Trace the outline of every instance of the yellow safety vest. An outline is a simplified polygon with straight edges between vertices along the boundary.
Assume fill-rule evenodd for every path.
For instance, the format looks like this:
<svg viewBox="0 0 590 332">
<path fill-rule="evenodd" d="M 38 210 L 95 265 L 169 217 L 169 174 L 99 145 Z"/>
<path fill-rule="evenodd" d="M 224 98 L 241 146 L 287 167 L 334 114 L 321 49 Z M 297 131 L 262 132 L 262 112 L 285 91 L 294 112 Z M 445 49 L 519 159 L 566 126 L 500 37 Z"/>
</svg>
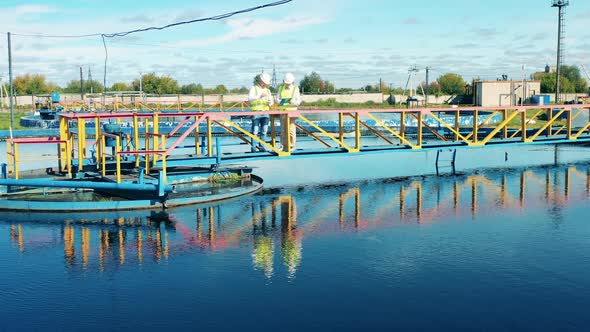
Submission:
<svg viewBox="0 0 590 332">
<path fill-rule="evenodd" d="M 268 99 L 264 98 L 265 99 L 257 99 L 250 102 L 251 110 L 254 111 L 266 111 L 270 110 L 269 103 Z M 256 94 L 260 95 L 260 89 L 265 90 L 267 90 L 267 95 L 271 96 L 270 95 L 270 91 L 266 88 L 261 88 L 260 86 L 256 85 L 254 87 L 256 90 Z"/>
<path fill-rule="evenodd" d="M 286 89 L 285 85 L 281 84 L 279 87 L 279 98 L 282 99 L 289 99 L 294 97 L 297 87 L 294 85 L 292 85 L 291 89 Z M 283 105 L 279 105 L 279 110 L 291 111 L 295 111 L 297 110 L 297 106 L 287 103 Z"/>
</svg>

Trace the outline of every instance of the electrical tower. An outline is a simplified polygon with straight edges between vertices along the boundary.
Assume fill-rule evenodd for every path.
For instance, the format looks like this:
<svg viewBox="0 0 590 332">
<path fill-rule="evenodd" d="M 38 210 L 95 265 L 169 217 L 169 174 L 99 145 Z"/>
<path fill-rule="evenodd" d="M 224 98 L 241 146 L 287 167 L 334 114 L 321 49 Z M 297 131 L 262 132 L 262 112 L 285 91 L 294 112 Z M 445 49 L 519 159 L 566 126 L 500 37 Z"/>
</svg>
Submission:
<svg viewBox="0 0 590 332">
<path fill-rule="evenodd" d="M 273 71 L 272 78 L 270 86 L 276 91 L 277 91 L 278 85 L 276 73 L 276 68 L 274 64 L 273 66 Z"/>
<path fill-rule="evenodd" d="M 564 53 L 565 29 L 565 9 L 569 4 L 569 0 L 552 0 L 552 7 L 558 7 L 558 35 L 557 52 L 556 81 L 556 85 L 555 100 L 556 104 L 560 104 L 560 81 L 561 67 L 563 60 Z"/>
<path fill-rule="evenodd" d="M 408 72 L 408 79 L 406 83 L 405 90 L 407 90 L 408 90 L 408 86 L 409 88 L 409 97 L 415 97 L 415 88 L 414 79 L 415 73 L 419 72 L 419 70 L 415 65 L 409 69 Z M 405 91 L 404 90 L 404 95 L 405 93 Z"/>
</svg>

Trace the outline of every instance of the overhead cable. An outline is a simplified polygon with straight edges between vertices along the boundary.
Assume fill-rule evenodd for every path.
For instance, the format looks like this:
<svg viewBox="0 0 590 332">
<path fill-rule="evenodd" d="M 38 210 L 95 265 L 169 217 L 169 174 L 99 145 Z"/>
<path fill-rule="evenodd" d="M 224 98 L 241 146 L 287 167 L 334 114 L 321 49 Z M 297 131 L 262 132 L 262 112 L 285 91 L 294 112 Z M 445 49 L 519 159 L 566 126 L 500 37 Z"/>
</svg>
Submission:
<svg viewBox="0 0 590 332">
<path fill-rule="evenodd" d="M 237 15 L 271 7 L 282 5 L 294 1 L 292 0 L 282 0 L 240 10 L 204 18 L 195 19 L 186 21 L 177 22 L 158 27 L 154 26 L 150 27 L 115 33 L 98 33 L 78 35 L 49 35 L 38 33 L 15 33 L 12 35 L 33 37 L 52 38 L 82 38 L 99 36 L 109 38 L 126 36 L 130 34 L 155 30 L 163 30 L 171 27 L 207 21 L 212 21 L 225 19 Z"/>
</svg>

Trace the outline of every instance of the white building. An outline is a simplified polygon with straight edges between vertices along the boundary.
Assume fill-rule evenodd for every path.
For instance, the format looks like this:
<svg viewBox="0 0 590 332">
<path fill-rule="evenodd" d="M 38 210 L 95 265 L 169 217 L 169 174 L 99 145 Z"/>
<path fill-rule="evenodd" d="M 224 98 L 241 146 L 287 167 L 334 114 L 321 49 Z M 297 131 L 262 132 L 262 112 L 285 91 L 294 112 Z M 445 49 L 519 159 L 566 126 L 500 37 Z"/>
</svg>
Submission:
<svg viewBox="0 0 590 332">
<path fill-rule="evenodd" d="M 530 101 L 531 96 L 541 94 L 540 81 L 473 81 L 473 100 L 475 105 L 485 107 L 510 106 L 525 104 Z"/>
</svg>

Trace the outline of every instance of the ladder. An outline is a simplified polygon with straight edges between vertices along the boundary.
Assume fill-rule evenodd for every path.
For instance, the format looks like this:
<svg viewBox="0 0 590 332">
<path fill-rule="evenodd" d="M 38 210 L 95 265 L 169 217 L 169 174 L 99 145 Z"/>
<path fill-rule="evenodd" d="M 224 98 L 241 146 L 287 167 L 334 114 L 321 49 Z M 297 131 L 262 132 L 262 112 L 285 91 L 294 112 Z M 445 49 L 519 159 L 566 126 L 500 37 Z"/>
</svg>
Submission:
<svg viewBox="0 0 590 332">
<path fill-rule="evenodd" d="M 456 157 L 457 149 L 438 149 L 437 152 L 435 164 L 436 171 L 436 175 L 439 176 L 442 174 L 441 169 L 445 169 L 450 168 L 450 175 L 456 175 L 456 167 L 455 169 L 456 161 Z"/>
</svg>

